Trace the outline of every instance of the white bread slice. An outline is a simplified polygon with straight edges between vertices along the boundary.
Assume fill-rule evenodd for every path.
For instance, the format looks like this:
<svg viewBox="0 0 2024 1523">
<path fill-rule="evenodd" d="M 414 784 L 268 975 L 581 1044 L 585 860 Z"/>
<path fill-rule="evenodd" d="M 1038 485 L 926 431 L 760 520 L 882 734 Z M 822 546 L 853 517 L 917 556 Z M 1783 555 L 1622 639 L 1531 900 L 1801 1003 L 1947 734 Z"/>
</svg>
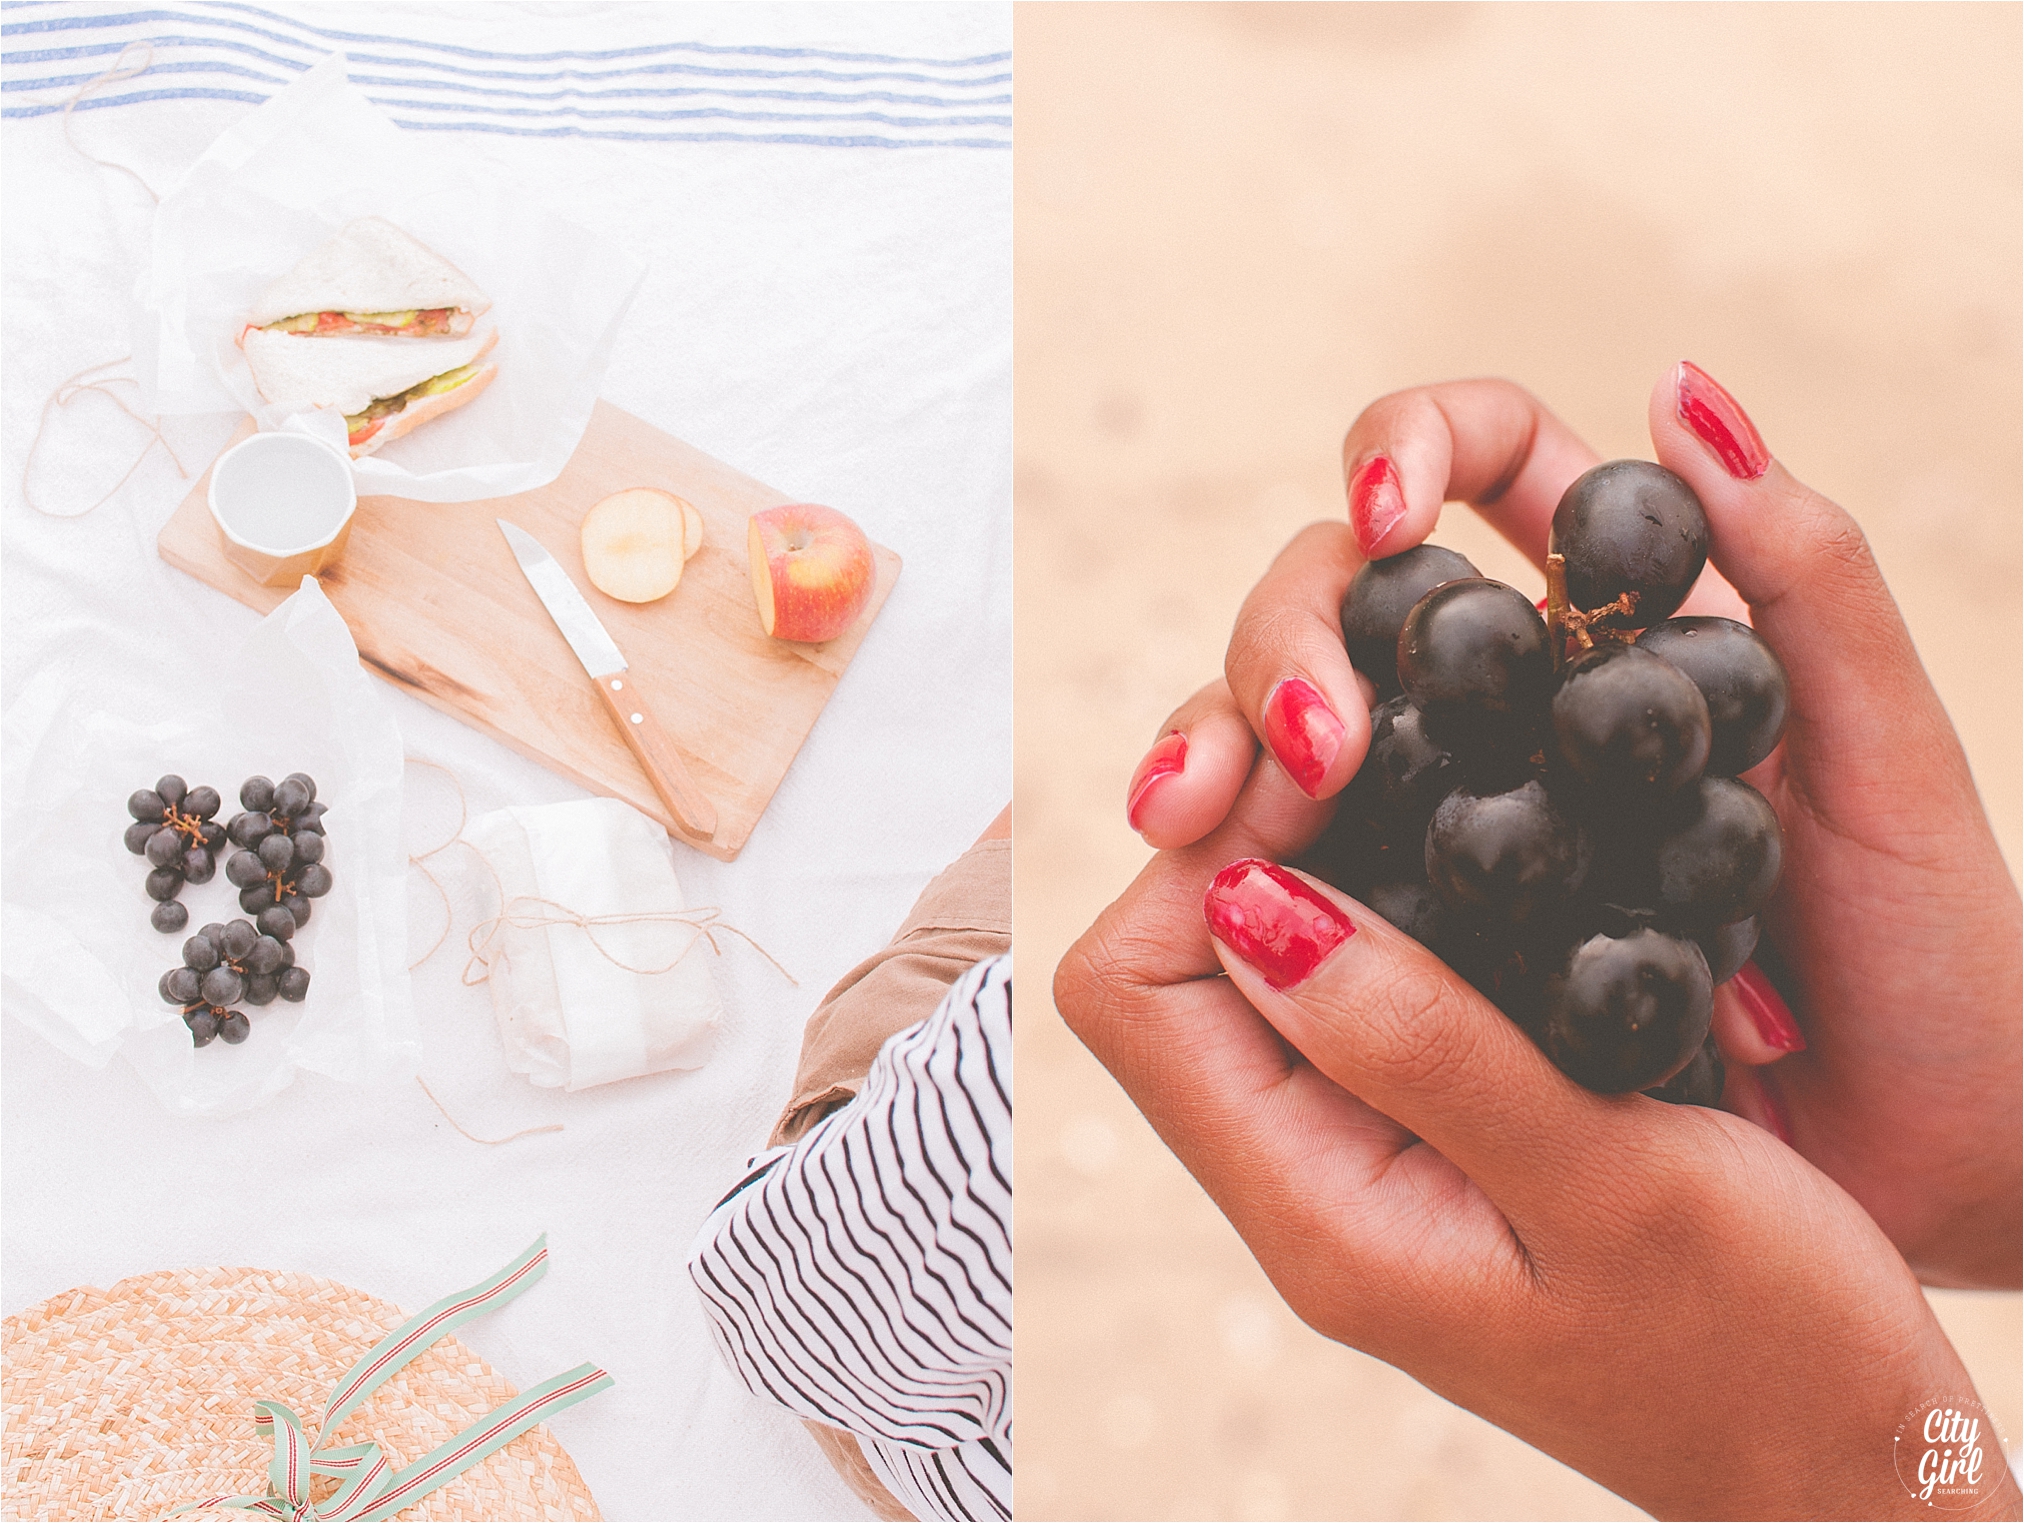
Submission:
<svg viewBox="0 0 2024 1523">
<path fill-rule="evenodd" d="M 352 221 L 263 291 L 247 313 L 246 322 L 256 328 L 290 317 L 321 311 L 369 313 L 450 308 L 481 315 L 491 303 L 466 274 L 392 224 L 375 216 Z"/>
<path fill-rule="evenodd" d="M 463 339 L 340 337 L 313 339 L 256 328 L 243 332 L 240 342 L 261 395 L 270 403 L 336 408 L 349 416 L 362 412 L 374 400 L 394 396 L 433 377 L 478 361 L 497 343 L 497 328 L 490 326 Z"/>
<path fill-rule="evenodd" d="M 487 365 L 466 381 L 451 391 L 413 401 L 399 412 L 387 418 L 379 430 L 360 444 L 349 446 L 352 458 L 362 458 L 411 432 L 423 424 L 454 410 L 475 399 L 491 382 L 498 372 L 498 365 Z"/>
</svg>

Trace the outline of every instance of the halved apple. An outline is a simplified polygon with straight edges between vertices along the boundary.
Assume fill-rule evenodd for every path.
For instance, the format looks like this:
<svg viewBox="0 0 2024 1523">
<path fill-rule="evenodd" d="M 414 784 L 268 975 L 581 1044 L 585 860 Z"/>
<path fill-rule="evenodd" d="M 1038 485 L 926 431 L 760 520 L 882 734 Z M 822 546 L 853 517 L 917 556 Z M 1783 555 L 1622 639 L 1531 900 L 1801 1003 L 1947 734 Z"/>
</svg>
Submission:
<svg viewBox="0 0 2024 1523">
<path fill-rule="evenodd" d="M 756 604 L 765 634 L 784 641 L 816 643 L 833 639 L 851 627 L 871 595 L 875 580 L 875 563 L 868 540 L 857 523 L 835 509 L 816 504 L 788 504 L 754 512 L 748 524 L 748 548 Z"/>
<path fill-rule="evenodd" d="M 701 514 L 691 505 L 667 491 L 638 487 L 610 495 L 591 508 L 580 528 L 585 571 L 594 586 L 613 598 L 632 603 L 652 602 L 671 593 L 680 581 L 692 538 L 700 546 Z"/>
</svg>

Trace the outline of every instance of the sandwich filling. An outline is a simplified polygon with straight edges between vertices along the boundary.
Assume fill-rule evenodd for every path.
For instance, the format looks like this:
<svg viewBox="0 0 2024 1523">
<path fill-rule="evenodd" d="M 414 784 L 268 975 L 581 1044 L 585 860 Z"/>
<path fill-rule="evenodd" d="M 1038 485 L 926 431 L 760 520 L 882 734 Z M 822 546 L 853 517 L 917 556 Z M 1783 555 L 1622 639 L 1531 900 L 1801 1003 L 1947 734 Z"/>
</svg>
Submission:
<svg viewBox="0 0 2024 1523">
<path fill-rule="evenodd" d="M 468 331 L 473 317 L 470 313 L 454 308 L 381 312 L 357 312 L 325 311 L 299 314 L 263 325 L 269 331 L 320 336 L 358 333 L 378 335 L 417 337 L 445 336 Z"/>
<path fill-rule="evenodd" d="M 369 440 L 384 426 L 386 419 L 398 414 L 410 403 L 449 392 L 473 379 L 480 369 L 475 363 L 445 372 L 391 397 L 373 400 L 362 413 L 346 415 L 349 446 L 356 446 Z"/>
</svg>

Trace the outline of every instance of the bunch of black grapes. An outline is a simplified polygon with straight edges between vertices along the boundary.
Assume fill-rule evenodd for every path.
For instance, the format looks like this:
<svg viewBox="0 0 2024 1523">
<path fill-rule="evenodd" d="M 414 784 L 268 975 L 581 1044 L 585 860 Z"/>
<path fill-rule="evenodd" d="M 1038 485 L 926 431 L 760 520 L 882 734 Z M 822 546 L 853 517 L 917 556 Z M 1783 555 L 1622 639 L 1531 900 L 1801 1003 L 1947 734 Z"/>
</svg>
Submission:
<svg viewBox="0 0 2024 1523">
<path fill-rule="evenodd" d="M 126 832 L 127 847 L 153 863 L 146 890 L 157 902 L 150 921 L 158 931 L 175 932 L 188 924 L 188 909 L 176 900 L 184 883 L 203 884 L 215 874 L 217 853 L 229 842 L 235 848 L 226 863 L 226 878 L 238 889 L 241 910 L 255 919 L 208 925 L 183 944 L 183 965 L 163 974 L 158 986 L 163 1000 L 180 1007 L 196 1047 L 220 1038 L 236 1045 L 250 1033 L 250 1019 L 235 1004 L 262 1006 L 277 998 L 296 1003 L 306 998 L 310 973 L 296 964 L 292 938 L 311 917 L 311 902 L 330 892 L 334 880 L 325 859 L 324 805 L 315 801 L 316 783 L 299 771 L 276 783 L 263 775 L 247 779 L 239 791 L 242 810 L 223 826 L 214 821 L 222 800 L 213 788 L 186 789 L 184 779 L 171 774 L 127 801 L 135 822 Z"/>
<path fill-rule="evenodd" d="M 228 832 L 213 819 L 222 804 L 218 790 L 204 785 L 190 790 L 181 776 L 169 774 L 159 778 L 153 788 L 137 790 L 126 803 L 134 822 L 126 828 L 124 839 L 129 852 L 146 857 L 151 866 L 144 887 L 156 903 L 149 920 L 155 929 L 167 934 L 184 928 L 189 918 L 188 908 L 177 901 L 185 883 L 200 885 L 209 881 L 216 871 L 216 855 Z"/>
<path fill-rule="evenodd" d="M 254 916 L 276 906 L 290 914 L 297 926 L 308 923 L 311 901 L 328 893 L 334 882 L 324 859 L 326 846 L 322 821 L 325 807 L 315 801 L 315 780 L 298 771 L 276 783 L 261 775 L 246 780 L 240 791 L 241 812 L 232 817 L 224 834 L 237 849 L 226 862 L 226 879 L 238 889 L 241 911 Z"/>
<path fill-rule="evenodd" d="M 296 964 L 291 941 L 297 925 L 287 910 L 273 905 L 260 913 L 257 924 L 243 919 L 207 925 L 183 944 L 183 965 L 164 973 L 158 986 L 162 999 L 179 1007 L 196 1046 L 201 1047 L 221 1036 L 229 1045 L 244 1041 L 250 1030 L 249 1017 L 232 1007 L 241 1002 L 262 1007 L 277 998 L 298 1003 L 306 997 L 311 975 Z"/>
<path fill-rule="evenodd" d="M 1653 463 L 1617 460 L 1585 473 L 1557 504 L 1549 544 L 1547 613 L 1451 551 L 1426 545 L 1363 567 L 1342 604 L 1343 635 L 1354 664 L 1379 686 L 1369 752 L 1326 833 L 1300 864 L 1356 897 L 1434 951 L 1521 1026 L 1570 1078 L 1603 1094 L 1642 1091 L 1676 1103 L 1716 1104 L 1724 1075 L 1709 1032 L 1713 988 L 1739 971 L 1757 946 L 1757 913 L 1777 884 L 1783 844 L 1770 803 L 1736 776 L 1761 762 L 1780 740 L 1788 705 L 1788 680 L 1774 652 L 1746 626 L 1724 618 L 1671 618 L 1705 566 L 1709 526 L 1687 483 Z"/>
</svg>

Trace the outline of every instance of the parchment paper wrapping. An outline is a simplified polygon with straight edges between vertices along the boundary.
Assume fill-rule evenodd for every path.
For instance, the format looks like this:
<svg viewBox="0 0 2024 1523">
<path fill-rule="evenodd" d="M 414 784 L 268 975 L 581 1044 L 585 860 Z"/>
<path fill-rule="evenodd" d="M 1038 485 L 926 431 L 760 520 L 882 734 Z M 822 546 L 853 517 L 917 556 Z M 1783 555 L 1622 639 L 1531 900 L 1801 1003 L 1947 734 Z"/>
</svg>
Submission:
<svg viewBox="0 0 2024 1523">
<path fill-rule="evenodd" d="M 167 1108 L 188 1116 L 246 1111 L 281 1092 L 300 1068 L 354 1083 L 399 1080 L 416 1074 L 420 1058 L 407 969 L 406 853 L 401 834 L 402 744 L 396 725 L 342 620 L 313 579 L 254 628 L 237 653 L 217 653 L 176 719 L 149 724 L 101 710 L 79 714 L 53 678 L 37 679 L 9 709 L 4 944 L 0 962 L 8 1008 L 63 1051 L 96 1068 L 123 1055 Z M 150 865 L 124 848 L 127 797 L 169 771 L 222 794 L 221 822 L 237 812 L 239 784 L 256 772 L 277 779 L 299 769 L 316 779 L 334 885 L 294 940 L 299 964 L 312 971 L 307 1001 L 245 1008 L 253 1028 L 244 1044 L 195 1047 L 177 1009 L 159 998 L 158 978 L 181 961 L 182 942 L 204 923 L 244 918 L 222 867 L 208 884 L 182 888 L 190 925 L 173 934 L 155 932 L 143 883 Z"/>
<path fill-rule="evenodd" d="M 715 949 L 695 925 L 673 918 L 687 909 L 664 828 L 621 801 L 599 798 L 546 806 L 507 808 L 479 818 L 464 833 L 498 878 L 479 885 L 480 901 L 498 893 L 503 917 L 479 947 L 489 966 L 489 986 L 508 1065 L 538 1086 L 577 1090 L 639 1075 L 701 1067 L 713 1047 L 722 1008 L 710 968 Z M 565 911 L 599 924 L 561 923 Z"/>
<path fill-rule="evenodd" d="M 635 257 L 543 208 L 539 197 L 439 136 L 403 132 L 347 81 L 344 55 L 332 55 L 219 137 L 161 203 L 154 222 L 152 258 L 133 289 L 131 320 L 136 372 L 148 410 L 165 414 L 247 411 L 265 428 L 298 427 L 344 447 L 342 419 L 333 412 L 291 418 L 262 401 L 236 342 L 247 308 L 261 290 L 349 221 L 366 214 L 383 216 L 466 271 L 494 303 L 480 322 L 498 326 L 498 376 L 482 397 L 354 465 L 358 491 L 432 503 L 507 496 L 543 485 L 560 473 L 587 425 L 621 321 L 646 271 Z"/>
</svg>

